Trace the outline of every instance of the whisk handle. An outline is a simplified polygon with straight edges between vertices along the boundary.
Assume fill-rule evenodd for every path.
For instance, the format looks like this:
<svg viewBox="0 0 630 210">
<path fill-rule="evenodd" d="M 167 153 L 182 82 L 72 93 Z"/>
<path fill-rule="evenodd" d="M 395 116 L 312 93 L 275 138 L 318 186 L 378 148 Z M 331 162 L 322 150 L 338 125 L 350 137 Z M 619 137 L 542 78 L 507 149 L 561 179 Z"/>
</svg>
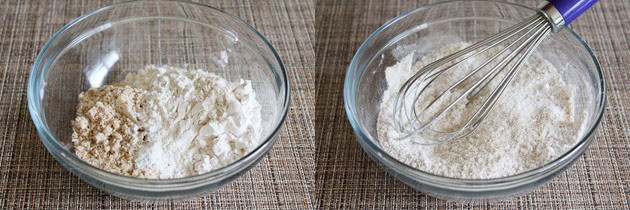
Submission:
<svg viewBox="0 0 630 210">
<path fill-rule="evenodd" d="M 548 0 L 560 13 L 564 20 L 564 22 L 567 26 L 570 23 L 597 2 L 597 0 Z"/>
</svg>

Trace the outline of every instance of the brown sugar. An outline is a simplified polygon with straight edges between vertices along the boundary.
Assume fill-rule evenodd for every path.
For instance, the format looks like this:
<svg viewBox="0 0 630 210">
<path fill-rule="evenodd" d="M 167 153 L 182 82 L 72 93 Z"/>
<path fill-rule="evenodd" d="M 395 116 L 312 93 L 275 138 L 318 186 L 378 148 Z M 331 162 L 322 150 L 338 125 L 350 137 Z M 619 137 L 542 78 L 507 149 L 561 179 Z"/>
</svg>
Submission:
<svg viewBox="0 0 630 210">
<path fill-rule="evenodd" d="M 113 173 L 133 176 L 144 177 L 147 172 L 137 169 L 134 162 L 137 150 L 140 146 L 146 142 L 147 133 L 140 125 L 137 113 L 143 106 L 143 101 L 140 97 L 143 90 L 131 88 L 127 86 L 123 87 L 111 86 L 107 85 L 100 88 L 91 89 L 79 95 L 80 101 L 76 119 L 72 123 L 73 134 L 72 135 L 76 155 L 83 160 L 97 167 Z"/>
</svg>

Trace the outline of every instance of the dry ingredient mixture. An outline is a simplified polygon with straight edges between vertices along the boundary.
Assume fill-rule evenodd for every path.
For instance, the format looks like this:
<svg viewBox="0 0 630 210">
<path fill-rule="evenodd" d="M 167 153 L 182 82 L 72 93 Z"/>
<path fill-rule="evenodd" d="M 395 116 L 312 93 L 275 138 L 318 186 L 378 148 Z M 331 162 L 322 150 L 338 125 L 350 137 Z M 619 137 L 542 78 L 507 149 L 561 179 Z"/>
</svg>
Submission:
<svg viewBox="0 0 630 210">
<path fill-rule="evenodd" d="M 72 122 L 75 152 L 80 158 L 95 166 L 114 173 L 145 178 L 167 179 L 183 177 L 205 173 L 227 165 L 244 156 L 259 144 L 261 132 L 261 107 L 257 101 L 250 81 L 244 80 L 230 82 L 214 74 L 201 70 L 188 70 L 169 67 L 146 66 L 145 68 L 126 76 L 124 80 L 116 84 L 91 89 L 79 95 L 78 117 Z"/>
<path fill-rule="evenodd" d="M 398 63 L 386 69 L 387 89 L 384 93 L 377 123 L 377 132 L 381 145 L 386 152 L 403 162 L 415 168 L 439 175 L 457 178 L 482 179 L 503 177 L 527 171 L 541 166 L 555 159 L 575 145 L 585 128 L 584 113 L 576 113 L 574 106 L 574 92 L 576 87 L 564 82 L 557 70 L 551 63 L 537 56 L 532 56 L 522 68 L 514 80 L 505 91 L 492 111 L 473 134 L 463 140 L 429 146 L 418 144 L 409 139 L 399 139 L 403 135 L 394 129 L 392 115 L 396 94 L 405 81 L 424 66 L 442 57 L 454 53 L 468 45 L 467 43 L 457 43 L 447 45 L 425 55 L 413 64 L 413 53 L 406 56 Z M 454 70 L 442 77 L 443 81 L 437 81 L 433 84 L 446 86 L 452 84 L 464 75 L 465 71 Z M 492 54 L 485 53 L 463 64 L 460 68 L 472 68 L 489 59 Z M 449 120 L 440 120 L 436 122 L 438 128 L 447 128 L 458 121 L 469 119 L 461 116 L 445 116 Z M 461 114 L 467 104 L 463 102 L 454 107 L 452 112 Z M 444 86 L 435 89 L 444 90 Z"/>
</svg>

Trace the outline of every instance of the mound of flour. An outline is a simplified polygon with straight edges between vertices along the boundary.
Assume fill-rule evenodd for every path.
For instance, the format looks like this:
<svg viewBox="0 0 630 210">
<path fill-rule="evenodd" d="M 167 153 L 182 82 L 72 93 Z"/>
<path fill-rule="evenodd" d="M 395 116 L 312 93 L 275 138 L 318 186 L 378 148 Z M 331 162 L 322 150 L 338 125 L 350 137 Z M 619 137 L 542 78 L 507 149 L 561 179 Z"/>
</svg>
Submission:
<svg viewBox="0 0 630 210">
<path fill-rule="evenodd" d="M 429 146 L 420 145 L 409 139 L 399 139 L 403 134 L 394 129 L 392 115 L 396 94 L 405 81 L 424 66 L 442 57 L 456 52 L 465 47 L 467 43 L 457 43 L 448 45 L 427 54 L 414 64 L 412 53 L 393 66 L 387 68 L 385 73 L 388 87 L 383 96 L 377 123 L 377 133 L 381 145 L 386 152 L 410 166 L 435 174 L 449 177 L 479 179 L 494 178 L 512 175 L 539 167 L 553 160 L 574 146 L 583 132 L 585 124 L 581 113 L 576 113 L 574 106 L 574 91 L 575 87 L 564 82 L 558 72 L 551 63 L 536 56 L 531 56 L 504 93 L 492 111 L 473 134 L 463 140 Z M 442 77 L 442 81 L 434 83 L 442 90 L 464 75 L 463 71 L 454 70 Z M 436 128 L 447 128 L 466 118 L 459 116 L 447 116 L 449 120 L 437 121 Z M 487 53 L 476 57 L 460 67 L 470 69 L 489 59 L 491 55 Z M 461 114 L 468 104 L 462 103 L 454 107 L 452 113 Z"/>
<path fill-rule="evenodd" d="M 109 151 L 94 149 L 102 147 L 78 147 L 82 145 L 97 145 L 111 142 L 105 141 L 98 142 L 92 137 L 100 134 L 82 134 L 92 128 L 97 128 L 114 121 L 129 122 L 131 129 L 124 130 L 118 129 L 109 132 L 105 139 L 114 139 L 116 135 L 130 138 L 123 143 L 134 149 L 123 148 L 126 153 L 123 157 L 107 162 L 113 172 L 146 178 L 157 178 L 161 179 L 178 178 L 205 173 L 227 165 L 244 156 L 259 144 L 261 132 L 261 107 L 255 98 L 255 93 L 249 81 L 230 82 L 214 74 L 201 70 L 186 70 L 166 66 L 160 67 L 148 66 L 128 76 L 122 81 L 114 85 L 91 90 L 100 92 L 120 89 L 125 90 L 106 94 L 110 98 L 81 94 L 79 116 L 73 123 L 75 150 L 77 154 L 84 154 L 82 159 L 89 159 L 91 164 L 98 166 Z M 89 121 L 81 120 L 91 112 L 97 113 L 102 110 L 92 104 L 102 104 L 112 113 L 109 122 L 97 117 Z M 125 93 L 133 93 L 133 100 L 116 103 L 120 99 L 131 98 Z"/>
</svg>

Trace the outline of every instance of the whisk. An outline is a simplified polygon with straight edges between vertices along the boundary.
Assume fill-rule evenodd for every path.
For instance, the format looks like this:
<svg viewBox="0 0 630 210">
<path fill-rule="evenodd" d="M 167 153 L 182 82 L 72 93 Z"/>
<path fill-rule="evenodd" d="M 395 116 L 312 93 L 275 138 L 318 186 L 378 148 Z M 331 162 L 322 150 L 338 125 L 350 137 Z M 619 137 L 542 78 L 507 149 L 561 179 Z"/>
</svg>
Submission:
<svg viewBox="0 0 630 210">
<path fill-rule="evenodd" d="M 551 0 L 542 2 L 537 13 L 523 21 L 481 41 L 452 54 L 437 60 L 423 67 L 403 84 L 395 98 L 393 118 L 395 129 L 403 135 L 399 139 L 409 139 L 419 144 L 435 144 L 458 140 L 467 137 L 475 130 L 491 111 L 501 95 L 530 55 L 549 34 L 559 31 L 594 4 L 598 0 Z M 459 103 L 466 103 L 467 107 L 471 100 L 479 100 L 476 107 L 476 111 L 453 128 L 447 129 L 439 129 L 435 124 L 448 112 Z M 489 58 L 454 82 L 445 86 L 439 78 L 459 66 L 484 53 Z M 429 96 L 428 90 L 434 91 L 440 87 L 448 87 L 443 89 L 439 89 L 434 96 Z"/>
</svg>

